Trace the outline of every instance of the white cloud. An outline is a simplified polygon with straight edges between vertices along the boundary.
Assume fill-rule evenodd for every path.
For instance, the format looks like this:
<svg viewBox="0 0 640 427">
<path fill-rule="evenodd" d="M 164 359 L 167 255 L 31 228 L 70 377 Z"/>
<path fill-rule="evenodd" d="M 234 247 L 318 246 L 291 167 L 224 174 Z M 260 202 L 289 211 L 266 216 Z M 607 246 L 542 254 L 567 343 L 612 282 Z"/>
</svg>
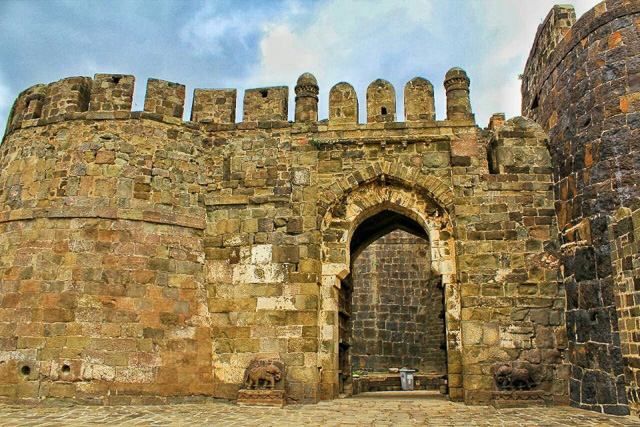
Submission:
<svg viewBox="0 0 640 427">
<path fill-rule="evenodd" d="M 310 7 L 305 3 L 291 1 L 275 21 L 263 27 L 264 35 L 260 42 L 260 61 L 244 82 L 250 87 L 287 84 L 292 87 L 299 74 L 309 71 L 315 75 L 320 85 L 320 117 L 326 117 L 328 90 L 336 83 L 343 80 L 355 85 L 361 107 L 361 121 L 365 116 L 365 91 L 369 82 L 381 76 L 395 85 L 398 102 L 398 118 L 402 117 L 402 87 L 412 76 L 421 75 L 431 80 L 435 87 L 438 118 L 444 118 L 445 103 L 442 79 L 449 68 L 460 65 L 467 70 L 472 80 L 472 104 L 479 124 L 485 126 L 491 113 L 503 111 L 509 116 L 520 115 L 520 82 L 517 77 L 523 70 L 537 27 L 554 4 L 554 0 L 528 2 L 496 0 L 439 2 L 435 0 L 362 2 L 342 0 L 329 0 Z M 577 0 L 576 8 L 579 15 L 596 4 L 598 0 Z"/>
<path fill-rule="evenodd" d="M 482 126 L 486 126 L 489 116 L 495 112 L 505 112 L 507 118 L 519 115 L 521 111 L 521 83 L 517 76 L 524 71 L 524 67 L 534 40 L 537 29 L 556 2 L 555 0 L 541 0 L 534 2 L 506 2 L 498 0 L 470 3 L 478 22 L 482 24 L 481 30 L 486 41 L 485 59 L 478 67 L 479 75 L 475 76 L 476 88 L 473 93 L 473 106 L 477 113 L 477 121 Z M 586 11 L 597 4 L 600 0 L 575 0 L 574 5 L 578 18 Z"/>
<path fill-rule="evenodd" d="M 401 77 L 384 72 L 414 61 L 412 49 L 403 47 L 416 42 L 416 38 L 425 39 L 434 25 L 431 18 L 432 2 L 425 0 L 410 2 L 390 2 L 386 1 L 362 2 L 339 0 L 331 0 L 305 9 L 300 2 L 289 2 L 290 8 L 275 22 L 264 26 L 264 37 L 260 43 L 260 61 L 253 74 L 247 79 L 249 86 L 262 85 L 293 84 L 302 72 L 312 72 L 316 77 L 321 87 L 320 106 L 320 117 L 326 117 L 326 100 L 330 87 L 344 79 L 355 86 L 360 98 L 360 104 L 364 109 L 364 92 L 368 83 L 379 77 L 390 79 Z M 403 87 L 396 87 L 396 92 L 401 92 Z"/>
<path fill-rule="evenodd" d="M 38 82 L 50 82 L 71 75 L 91 75 L 96 72 L 122 72 L 136 75 L 135 109 L 142 108 L 146 76 L 150 76 L 185 83 L 188 87 L 186 119 L 192 91 L 194 87 L 235 87 L 239 90 L 238 115 L 241 119 L 242 89 L 261 86 L 288 85 L 291 90 L 291 107 L 293 111 L 293 87 L 298 76 L 304 72 L 314 73 L 320 85 L 320 119 L 327 116 L 328 91 L 337 82 L 346 81 L 356 87 L 361 107 L 361 121 L 365 120 L 365 91 L 369 83 L 377 78 L 388 79 L 396 88 L 398 118 L 402 120 L 402 95 L 404 83 L 416 76 L 427 77 L 435 86 L 437 118 L 445 118 L 445 102 L 442 81 L 448 68 L 460 66 L 467 70 L 472 82 L 472 104 L 479 124 L 485 126 L 492 112 L 504 111 L 510 116 L 518 114 L 520 98 L 517 75 L 521 73 L 538 25 L 553 5 L 555 0 L 518 1 L 514 0 L 324 0 L 318 1 L 286 0 L 274 2 L 219 0 L 194 3 L 153 1 L 133 3 L 115 0 L 107 5 L 71 2 L 42 5 L 25 2 L 9 2 L 0 16 L 0 27 L 6 30 L 0 43 L 0 59 L 0 121 L 6 120 L 12 102 L 19 91 Z M 579 15 L 594 6 L 599 0 L 572 0 Z M 35 30 L 25 33 L 26 26 Z"/>
<path fill-rule="evenodd" d="M 247 49 L 246 39 L 256 32 L 256 25 L 251 23 L 257 22 L 259 15 L 251 8 L 242 10 L 228 11 L 221 10 L 215 3 L 205 3 L 202 8 L 196 12 L 192 19 L 183 25 L 180 34 L 181 41 L 187 44 L 194 52 L 219 54 L 224 53 L 225 41 L 232 40 L 242 48 Z"/>
<path fill-rule="evenodd" d="M 366 73 L 371 65 L 381 65 L 389 55 L 405 42 L 405 38 L 413 33 L 424 32 L 429 26 L 431 5 L 430 1 L 408 2 L 359 2 L 339 0 L 331 0 L 305 12 L 312 14 L 313 18 L 308 25 L 297 25 L 296 21 L 303 13 L 296 3 L 290 3 L 296 6 L 295 11 L 284 15 L 279 22 L 265 27 L 265 36 L 260 45 L 262 59 L 255 77 L 267 80 L 274 80 L 289 76 L 294 76 L 308 70 L 322 70 L 324 78 L 338 78 L 346 71 L 356 67 Z M 411 52 L 407 51 L 406 56 L 411 57 Z"/>
</svg>

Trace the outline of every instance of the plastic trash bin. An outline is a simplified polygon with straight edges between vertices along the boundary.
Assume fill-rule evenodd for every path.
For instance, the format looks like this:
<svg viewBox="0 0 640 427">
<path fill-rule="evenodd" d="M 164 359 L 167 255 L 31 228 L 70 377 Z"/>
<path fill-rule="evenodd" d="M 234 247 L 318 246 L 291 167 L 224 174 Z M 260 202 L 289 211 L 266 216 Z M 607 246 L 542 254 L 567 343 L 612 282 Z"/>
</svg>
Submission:
<svg viewBox="0 0 640 427">
<path fill-rule="evenodd" d="M 401 386 L 403 391 L 408 391 L 414 389 L 414 374 L 417 370 L 411 369 L 403 368 L 399 370 L 400 374 L 401 382 Z"/>
</svg>

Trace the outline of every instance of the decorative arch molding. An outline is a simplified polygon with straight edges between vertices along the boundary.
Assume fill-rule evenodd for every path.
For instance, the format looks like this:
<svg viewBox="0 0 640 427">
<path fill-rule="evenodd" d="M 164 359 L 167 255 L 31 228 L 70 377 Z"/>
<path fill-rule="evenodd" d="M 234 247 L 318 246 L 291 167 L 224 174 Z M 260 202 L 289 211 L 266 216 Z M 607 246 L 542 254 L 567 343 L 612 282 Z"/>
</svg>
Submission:
<svg viewBox="0 0 640 427">
<path fill-rule="evenodd" d="M 319 196 L 318 207 L 319 217 L 324 220 L 326 214 L 343 200 L 345 196 L 358 188 L 377 181 L 383 184 L 396 184 L 416 192 L 425 194 L 434 201 L 443 209 L 452 214 L 454 201 L 452 188 L 436 177 L 422 173 L 421 169 L 417 167 L 404 165 L 397 161 L 376 161 L 364 168 L 358 169 L 334 180 L 330 185 L 323 189 Z"/>
<path fill-rule="evenodd" d="M 452 203 L 452 191 L 437 178 L 420 176 L 418 168 L 391 168 L 395 165 L 377 163 L 361 171 L 356 171 L 331 186 L 349 184 L 347 188 L 331 190 L 330 200 L 321 218 L 320 229 L 322 233 L 322 299 L 319 323 L 321 347 L 326 353 L 320 356 L 322 372 L 333 374 L 324 380 L 330 382 L 333 377 L 337 378 L 338 362 L 338 296 L 342 280 L 349 274 L 351 266 L 350 244 L 354 233 L 365 220 L 385 210 L 400 214 L 418 223 L 426 232 L 431 250 L 432 270 L 441 276 L 445 294 L 446 332 L 449 384 L 450 388 L 462 388 L 461 343 L 461 298 L 459 285 L 456 279 L 455 245 L 450 214 Z M 336 384 L 333 388 L 335 395 L 337 388 Z"/>
<path fill-rule="evenodd" d="M 388 210 L 404 215 L 420 224 L 427 234 L 431 246 L 432 268 L 439 274 L 454 274 L 455 268 L 453 257 L 454 250 L 452 225 L 447 211 L 440 206 L 432 199 L 422 193 L 391 182 L 382 182 L 373 180 L 344 195 L 324 216 L 321 226 L 323 234 L 323 276 L 327 270 L 343 279 L 350 271 L 350 243 L 354 232 L 363 221 L 380 212 Z"/>
</svg>

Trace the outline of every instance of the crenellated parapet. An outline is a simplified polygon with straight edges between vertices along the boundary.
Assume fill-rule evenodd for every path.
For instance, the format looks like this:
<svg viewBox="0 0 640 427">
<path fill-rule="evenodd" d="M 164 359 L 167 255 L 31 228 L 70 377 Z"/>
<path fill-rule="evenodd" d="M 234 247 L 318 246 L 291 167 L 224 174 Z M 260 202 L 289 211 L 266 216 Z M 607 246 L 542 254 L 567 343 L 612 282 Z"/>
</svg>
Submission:
<svg viewBox="0 0 640 427">
<path fill-rule="evenodd" d="M 45 119 L 59 117 L 69 113 L 87 111 L 89 106 L 89 101 L 92 79 L 85 77 L 69 77 L 48 85 L 47 96 L 44 101 L 42 115 Z"/>
<path fill-rule="evenodd" d="M 163 121 L 173 124 L 183 123 L 186 89 L 182 84 L 151 78 L 147 82 L 143 112 L 132 112 L 135 76 L 120 74 L 96 74 L 93 79 L 86 77 L 70 77 L 46 85 L 38 84 L 22 92 L 15 101 L 7 124 L 5 136 L 17 129 L 43 125 L 66 120 L 96 120 L 142 118 Z M 209 131 L 259 127 L 289 127 L 289 87 L 280 86 L 244 90 L 242 124 L 236 123 L 236 102 L 238 95 L 236 89 L 195 89 L 189 122 L 191 126 L 206 126 Z M 328 126 L 343 128 L 375 126 L 400 121 L 396 114 L 396 91 L 392 84 L 381 78 L 369 84 L 366 95 L 367 125 L 359 122 L 359 104 L 357 92 L 349 83 L 341 82 L 332 87 L 329 94 Z M 420 76 L 408 81 L 404 88 L 405 123 L 412 126 L 436 122 L 434 88 L 430 81 Z M 471 111 L 469 96 L 469 79 L 463 69 L 455 68 L 448 72 L 444 83 L 447 91 L 447 124 L 466 126 L 473 123 L 474 117 Z M 295 123 L 318 124 L 318 105 L 320 89 L 314 76 L 305 72 L 298 80 L 295 89 Z"/>
<path fill-rule="evenodd" d="M 408 82 L 405 86 L 404 90 L 405 112 L 405 121 L 418 121 L 422 120 L 431 121 L 435 121 L 434 89 L 433 85 L 427 80 L 421 77 L 416 77 Z"/>
<path fill-rule="evenodd" d="M 553 244 L 551 182 L 544 133 L 525 119 L 493 120 L 493 130 L 481 131 L 473 120 L 469 99 L 470 79 L 457 67 L 447 74 L 447 119 L 436 121 L 433 84 L 418 76 L 403 87 L 405 122 L 397 116 L 397 89 L 386 80 L 374 80 L 366 94 L 366 123 L 359 122 L 359 96 L 349 83 L 337 83 L 329 92 L 329 120 L 318 120 L 319 84 L 312 74 L 301 74 L 295 87 L 295 123 L 289 122 L 289 87 L 252 88 L 239 95 L 235 89 L 195 89 L 189 122 L 184 120 L 185 85 L 149 78 L 143 111 L 131 112 L 135 77 L 114 73 L 72 78 L 30 88 L 18 97 L 0 153 L 0 340 L 0 398 L 33 399 L 68 397 L 99 403 L 121 403 L 198 396 L 237 400 L 248 361 L 267 355 L 287 362 L 285 395 L 293 403 L 308 403 L 338 397 L 345 340 L 342 284 L 361 248 L 351 244 L 380 234 L 370 232 L 414 223 L 429 240 L 425 254 L 443 289 L 436 301 L 441 337 L 436 345 L 444 363 L 445 342 L 447 390 L 451 399 L 484 404 L 492 401 L 491 366 L 536 357 L 531 373 L 544 396 L 565 395 L 565 379 L 554 377 L 560 346 L 549 339 L 531 344 L 539 338 L 563 334 L 561 301 L 556 285 L 556 264 L 538 261 Z M 236 123 L 236 103 L 240 95 L 245 101 L 240 123 Z"/>
<path fill-rule="evenodd" d="M 186 91 L 186 87 L 181 84 L 155 79 L 149 79 L 147 85 L 147 89 L 144 107 L 145 111 L 171 117 L 181 118 L 183 116 Z"/>
<path fill-rule="evenodd" d="M 396 121 L 396 99 L 394 87 L 388 81 L 381 79 L 377 79 L 368 86 L 367 91 L 367 122 L 392 122 Z"/>
<path fill-rule="evenodd" d="M 249 122 L 274 121 L 288 121 L 288 86 L 250 89 L 245 91 L 244 101 L 243 122 Z"/>
</svg>

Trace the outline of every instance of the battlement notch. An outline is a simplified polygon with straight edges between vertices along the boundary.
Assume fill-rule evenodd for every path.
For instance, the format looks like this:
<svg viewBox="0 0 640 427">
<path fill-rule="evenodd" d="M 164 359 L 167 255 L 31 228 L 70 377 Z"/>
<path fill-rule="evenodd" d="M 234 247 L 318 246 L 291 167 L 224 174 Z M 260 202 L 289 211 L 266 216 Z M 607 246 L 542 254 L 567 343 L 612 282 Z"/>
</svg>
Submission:
<svg viewBox="0 0 640 427">
<path fill-rule="evenodd" d="M 196 89 L 194 92 L 191 114 L 191 121 L 202 123 L 209 123 L 226 124 L 235 123 L 236 117 L 236 107 L 237 89 Z"/>
<path fill-rule="evenodd" d="M 271 87 L 251 89 L 245 90 L 244 99 L 243 122 L 249 122 L 274 121 L 288 121 L 288 86 L 280 86 L 278 87 Z"/>
<path fill-rule="evenodd" d="M 377 79 L 368 86 L 366 95 L 367 109 L 367 122 L 392 122 L 396 121 L 396 100 L 395 89 L 388 81 L 381 79 Z"/>
<path fill-rule="evenodd" d="M 425 120 L 426 121 L 435 121 L 435 112 L 434 89 L 433 85 L 428 80 L 421 77 L 416 77 L 406 83 L 404 90 L 405 120 L 409 122 Z"/>
<path fill-rule="evenodd" d="M 185 86 L 181 84 L 157 79 L 153 78 L 149 78 L 147 84 L 147 89 L 144 107 L 145 111 L 171 117 L 179 118 L 183 117 L 186 90 Z"/>
<path fill-rule="evenodd" d="M 113 74 L 95 74 L 91 88 L 90 103 L 89 110 L 102 112 L 123 111 L 131 111 L 132 106 L 135 82 L 135 77 L 131 75 Z"/>
<path fill-rule="evenodd" d="M 341 82 L 332 87 L 329 94 L 329 122 L 333 124 L 358 123 L 359 115 L 358 99 L 354 88 L 349 83 Z"/>
<path fill-rule="evenodd" d="M 47 89 L 47 96 L 44 101 L 42 112 L 42 117 L 46 119 L 52 119 L 62 116 L 67 113 L 78 112 L 84 112 L 88 110 L 89 106 L 92 79 L 88 77 L 69 77 L 50 84 Z"/>
</svg>

